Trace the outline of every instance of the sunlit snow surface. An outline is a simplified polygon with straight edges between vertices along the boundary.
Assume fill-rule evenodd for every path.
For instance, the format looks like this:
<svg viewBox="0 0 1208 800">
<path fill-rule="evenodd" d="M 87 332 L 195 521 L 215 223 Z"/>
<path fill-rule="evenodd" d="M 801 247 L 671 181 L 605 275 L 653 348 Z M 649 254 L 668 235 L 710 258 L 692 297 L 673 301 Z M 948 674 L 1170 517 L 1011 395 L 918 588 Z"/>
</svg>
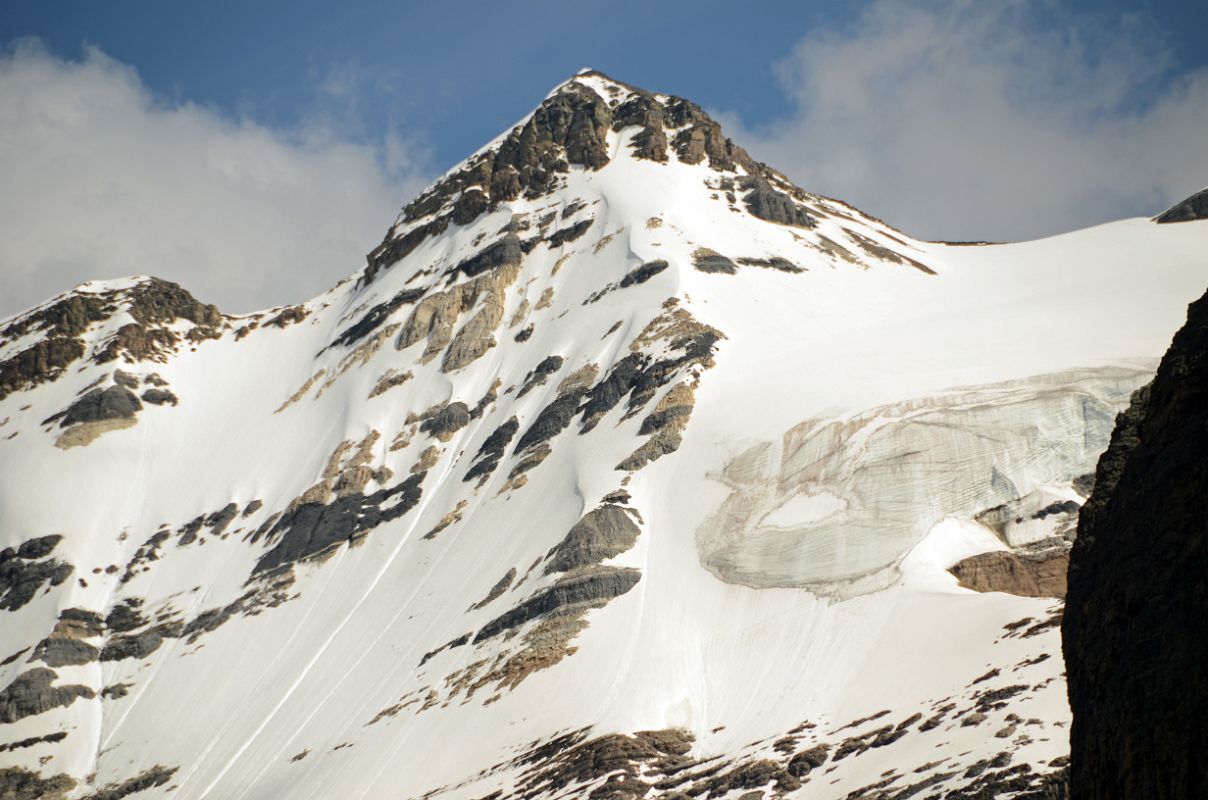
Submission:
<svg viewBox="0 0 1208 800">
<path fill-rule="evenodd" d="M 609 134 L 612 162 L 595 173 L 575 167 L 553 196 L 516 201 L 430 239 L 367 285 L 351 279 L 307 304 L 307 318 L 281 328 L 263 325 L 236 340 L 237 319 L 220 338 L 182 347 L 164 363 L 119 365 L 140 375 L 155 371 L 179 398 L 179 406 L 145 406 L 133 427 L 106 432 L 86 447 L 55 448 L 56 431 L 40 424 L 115 365 L 74 365 L 60 379 L 0 400 L 0 545 L 62 533 L 53 556 L 75 566 L 71 578 L 0 618 L 0 660 L 39 643 L 67 607 L 106 613 L 137 596 L 148 620 L 161 613 L 186 621 L 238 599 L 269 543 L 244 540 L 321 479 L 340 443 L 366 444 L 375 487 L 397 485 L 434 445 L 416 507 L 297 569 L 285 603 L 238 615 L 194 640 L 170 638 L 146 657 L 57 667 L 58 683 L 89 686 L 97 696 L 0 726 L 2 743 L 66 731 L 66 739 L 0 752 L 0 764 L 77 778 L 76 797 L 158 765 L 177 768 L 170 781 L 137 795 L 178 799 L 478 797 L 514 787 L 524 765 L 508 763 L 540 740 L 592 725 L 591 735 L 682 727 L 695 736 L 691 756 L 783 760 L 773 743 L 808 720 L 799 748 L 830 742 L 954 704 L 940 724 L 818 768 L 793 796 L 838 799 L 894 770 L 904 775 L 935 761 L 954 772 L 1004 752 L 1042 772 L 1069 748 L 1058 628 L 1041 626 L 1059 601 L 963 590 L 945 569 L 963 557 L 1007 546 L 972 517 L 987 508 L 1090 472 L 1129 393 L 1143 383 L 1205 281 L 1208 225 L 1127 220 L 1037 242 L 955 247 L 915 241 L 836 203 L 811 232 L 760 221 L 716 196 L 709 166 L 632 159 L 631 128 Z M 723 333 L 711 368 L 695 370 L 695 403 L 679 449 L 634 472 L 625 488 L 641 519 L 637 544 L 606 563 L 641 570 L 635 587 L 588 614 L 568 656 L 509 687 L 491 683 L 468 695 L 455 674 L 517 645 L 503 636 L 429 653 L 487 624 L 553 579 L 532 566 L 627 477 L 615 468 L 645 440 L 638 428 L 657 400 L 627 420 L 618 404 L 587 434 L 572 422 L 521 487 L 503 489 L 517 458 L 511 447 L 484 485 L 463 481 L 485 439 L 514 415 L 523 434 L 573 371 L 594 362 L 604 376 L 672 296 L 698 321 Z M 442 373 L 440 358 L 421 365 L 422 342 L 398 351 L 396 327 L 365 359 L 340 365 L 352 348 L 328 345 L 373 306 L 408 288 L 445 289 L 441 273 L 491 243 L 516 214 L 562 213 L 553 228 L 592 218 L 586 234 L 560 247 L 536 246 L 508 287 L 495 345 L 463 369 Z M 499 380 L 496 399 L 444 443 L 419 431 L 406 444 L 407 417 L 447 401 L 477 405 Z M 696 271 L 692 253 L 702 246 L 735 258 L 784 257 L 805 272 L 742 267 L 733 275 Z M 181 546 L 176 531 L 200 515 L 263 503 L 226 532 Z M 985 688 L 1027 687 L 977 726 L 956 719 Z M 147 570 L 121 580 L 140 547 L 165 523 L 173 533 Z M 938 273 L 861 255 L 847 228 Z M 588 298 L 656 258 L 671 265 L 645 282 Z M 525 376 L 550 354 L 565 359 L 549 380 L 518 397 Z M 2 687 L 33 666 L 28 651 L 0 669 Z M 852 246 L 857 264 L 815 246 L 820 236 Z M 406 382 L 369 397 L 388 369 L 414 372 Z M 472 610 L 511 568 L 518 577 L 496 600 Z M 125 320 L 119 315 L 84 336 L 97 347 Z M 377 331 L 405 322 L 413 306 L 401 306 Z M 889 715 L 841 733 L 839 728 L 885 709 Z M 127 694 L 102 698 L 101 689 L 121 684 Z M 283 408 L 321 368 L 325 375 Z"/>
</svg>

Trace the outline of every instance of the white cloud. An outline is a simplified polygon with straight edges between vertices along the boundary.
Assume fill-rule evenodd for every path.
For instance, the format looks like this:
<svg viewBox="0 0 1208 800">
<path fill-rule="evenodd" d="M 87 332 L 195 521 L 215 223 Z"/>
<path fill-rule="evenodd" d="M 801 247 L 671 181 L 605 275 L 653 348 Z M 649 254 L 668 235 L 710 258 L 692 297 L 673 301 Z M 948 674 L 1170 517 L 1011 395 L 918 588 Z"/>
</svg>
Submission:
<svg viewBox="0 0 1208 800">
<path fill-rule="evenodd" d="M 288 131 L 276 130 L 202 106 L 164 101 L 152 95 L 132 69 L 93 49 L 79 62 L 57 59 L 35 42 L 21 42 L 0 56 L 0 252 L 0 316 L 14 313 L 85 280 L 146 273 L 177 281 L 201 299 L 232 313 L 308 299 L 362 266 L 364 253 L 378 243 L 400 206 L 421 188 L 423 155 L 395 131 L 376 145 L 350 141 L 326 122 Z"/>
<path fill-rule="evenodd" d="M 725 120 L 733 135 L 756 156 L 786 172 L 805 188 L 844 199 L 915 235 L 927 238 L 1008 240 L 1037 237 L 1123 217 L 1154 214 L 1208 184 L 1208 71 L 1172 75 L 1165 38 L 1141 17 L 1076 15 L 1044 0 L 947 0 L 943 2 L 878 1 L 870 5 L 848 31 L 818 31 L 807 36 L 777 70 L 795 110 L 786 120 L 748 131 L 735 119 Z"/>
</svg>

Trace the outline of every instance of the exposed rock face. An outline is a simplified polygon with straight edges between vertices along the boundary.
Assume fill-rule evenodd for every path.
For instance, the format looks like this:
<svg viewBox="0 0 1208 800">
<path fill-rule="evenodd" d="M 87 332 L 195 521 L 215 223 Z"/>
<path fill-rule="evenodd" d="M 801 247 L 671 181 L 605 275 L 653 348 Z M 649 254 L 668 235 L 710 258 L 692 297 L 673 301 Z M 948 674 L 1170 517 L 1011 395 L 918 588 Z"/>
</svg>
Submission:
<svg viewBox="0 0 1208 800">
<path fill-rule="evenodd" d="M 793 756 L 787 766 L 788 773 L 799 778 L 809 774 L 814 769 L 821 767 L 827 760 L 829 748 L 825 745 L 817 745 Z"/>
<path fill-rule="evenodd" d="M 717 343 L 724 338 L 722 332 L 697 320 L 685 309 L 673 306 L 652 321 L 630 344 L 630 354 L 619 361 L 588 393 L 583 407 L 582 432 L 591 431 L 600 420 L 627 396 L 626 415 L 636 413 L 650 401 L 660 387 L 686 372 L 711 368 Z M 659 358 L 651 358 L 642 349 L 661 342 L 666 342 L 665 351 Z M 649 427 L 642 432 L 657 434 L 657 428 Z"/>
<path fill-rule="evenodd" d="M 932 275 L 936 274 L 933 270 L 917 261 L 897 253 L 865 236 L 848 229 L 844 229 L 845 233 L 866 253 L 875 259 L 888 262 L 911 266 L 926 274 Z"/>
<path fill-rule="evenodd" d="M 552 402 L 542 410 L 532 424 L 521 437 L 514 450 L 516 454 L 532 448 L 554 437 L 566 428 L 580 409 L 580 402 L 586 392 L 586 386 L 576 386 L 562 393 Z"/>
<path fill-rule="evenodd" d="M 6 548 L 0 552 L 0 610 L 14 611 L 28 603 L 44 585 L 57 586 L 67 579 L 73 572 L 73 566 L 56 559 L 45 559 L 62 539 L 62 535 L 51 535 L 28 540 L 15 548 Z"/>
<path fill-rule="evenodd" d="M 675 729 L 589 735 L 591 729 L 574 730 L 534 744 L 507 766 L 524 766 L 514 784 L 487 796 L 499 800 L 533 800 L 538 797 L 588 797 L 630 800 L 641 798 L 737 798 L 741 800 L 790 796 L 818 778 L 815 771 L 833 772 L 833 763 L 846 759 L 857 762 L 863 754 L 910 740 L 922 715 L 917 712 L 898 723 L 871 728 L 837 742 L 818 742 L 827 735 L 807 720 L 778 739 L 770 749 L 763 740 L 724 757 L 706 755 L 689 732 Z M 1040 774 L 1027 764 L 1012 764 L 1012 752 L 1005 750 L 992 757 L 983 758 L 965 769 L 942 756 L 911 770 L 890 769 L 867 777 L 870 783 L 854 790 L 816 795 L 854 800 L 904 800 L 915 797 L 979 800 L 1010 797 L 1020 800 L 1069 800 L 1064 767 Z M 992 698 L 1004 696 L 1002 692 L 988 693 L 983 706 L 992 712 L 1003 703 Z M 856 720 L 845 727 L 864 725 L 891 712 L 887 710 L 868 718 Z M 806 740 L 815 744 L 798 750 Z"/>
<path fill-rule="evenodd" d="M 761 258 L 741 257 L 737 260 L 740 265 L 771 269 L 783 272 L 792 273 L 800 273 L 806 271 L 786 259 L 777 256 L 773 256 L 768 258 Z"/>
<path fill-rule="evenodd" d="M 667 261 L 663 260 L 654 260 L 643 264 L 630 271 L 619 283 L 620 288 L 627 288 L 632 285 L 636 285 L 644 283 L 652 277 L 667 269 L 669 265 Z"/>
<path fill-rule="evenodd" d="M 120 604 L 115 606 L 105 618 L 104 625 L 111 632 L 121 633 L 131 631 L 148 623 L 139 610 L 142 601 L 134 598 L 128 598 Z"/>
<path fill-rule="evenodd" d="M 556 547 L 552 558 L 545 568 L 546 574 L 569 571 L 578 567 L 590 565 L 615 556 L 630 549 L 639 537 L 640 530 L 624 509 L 617 505 L 605 504 L 585 515 L 568 533 L 565 539 Z"/>
<path fill-rule="evenodd" d="M 1156 218 L 1156 222 L 1163 223 L 1181 222 L 1208 219 L 1208 187 L 1193 195 L 1168 209 Z"/>
<path fill-rule="evenodd" d="M 651 462 L 678 449 L 682 441 L 682 432 L 686 427 L 695 404 L 694 390 L 690 384 L 682 383 L 672 387 L 656 406 L 653 412 L 644 419 L 639 430 L 639 435 L 650 435 L 649 439 L 615 468 L 621 471 L 639 470 Z"/>
<path fill-rule="evenodd" d="M 503 652 L 493 660 L 483 659 L 470 664 L 447 683 L 454 694 L 464 691 L 469 698 L 482 686 L 493 683 L 502 688 L 514 688 L 533 672 L 551 667 L 576 651 L 571 643 L 588 624 L 587 615 L 628 592 L 642 580 L 639 569 L 607 565 L 600 563 L 631 549 L 641 532 L 624 507 L 606 502 L 584 515 L 549 553 L 543 576 L 558 575 L 552 583 L 534 592 L 482 626 L 472 638 L 474 648 L 499 637 L 505 642 L 517 639 L 519 646 Z M 471 611 L 482 609 L 502 596 L 512 586 L 518 571 L 513 568 L 491 588 L 486 597 L 471 607 Z M 468 635 L 446 647 L 472 642 Z M 443 648 L 425 655 L 424 663 L 439 652 Z M 528 577 L 527 573 L 514 588 L 518 588 Z M 541 564 L 538 558 L 529 571 Z"/>
<path fill-rule="evenodd" d="M 126 387 L 119 385 L 115 385 L 104 389 L 93 389 L 82 396 L 58 417 L 61 427 L 65 428 L 75 424 L 122 418 L 133 418 L 142 407 L 137 396 Z"/>
<path fill-rule="evenodd" d="M 731 259 L 717 252 L 707 248 L 698 248 L 693 254 L 693 265 L 698 271 L 709 273 L 733 274 L 737 273 L 737 267 Z"/>
<path fill-rule="evenodd" d="M 401 372 L 395 369 L 391 368 L 379 378 L 377 382 L 369 394 L 370 399 L 381 395 L 393 388 L 401 385 L 414 377 L 414 373 L 409 370 Z"/>
<path fill-rule="evenodd" d="M 1000 551 L 984 553 L 963 559 L 949 569 L 964 587 L 981 592 L 1001 592 L 1030 597 L 1064 597 L 1066 593 L 1066 577 L 1069 561 L 1068 549 L 1059 546 L 1037 552 L 1022 552 Z"/>
<path fill-rule="evenodd" d="M 91 699 L 95 697 L 95 692 L 87 686 L 79 685 L 51 686 L 58 676 L 53 670 L 45 668 L 35 668 L 22 673 L 0 692 L 0 723 L 12 723 L 27 717 L 41 714 L 52 709 L 69 706 L 80 698 Z"/>
<path fill-rule="evenodd" d="M 630 568 L 614 568 L 601 566 L 560 580 L 548 589 L 540 592 L 487 624 L 479 631 L 473 640 L 477 643 L 538 618 L 568 612 L 578 616 L 590 609 L 603 607 L 611 600 L 627 592 L 637 584 L 641 576 L 638 570 Z"/>
<path fill-rule="evenodd" d="M 609 775 L 608 781 L 598 789 L 600 796 L 626 800 L 647 795 L 651 788 L 644 778 L 674 774 L 695 763 L 687 754 L 692 750 L 693 737 L 689 732 L 675 729 L 642 731 L 632 735 L 614 734 L 588 738 L 585 732 L 576 732 L 555 738 L 525 752 L 517 761 L 528 767 L 511 797 L 530 798 L 549 793 L 566 793 L 572 787 L 584 787 L 603 775 Z"/>
<path fill-rule="evenodd" d="M 153 388 L 143 392 L 141 399 L 145 402 L 155 405 L 162 405 L 169 404 L 175 406 L 178 404 L 178 399 L 174 393 L 170 391 Z"/>
<path fill-rule="evenodd" d="M 475 456 L 476 463 L 467 472 L 463 480 L 468 481 L 489 476 L 498 465 L 504 454 L 505 449 L 517 432 L 519 425 L 517 418 L 513 416 L 494 431 L 483 443 Z"/>
<path fill-rule="evenodd" d="M 186 335 L 192 342 L 217 337 L 224 318 L 215 306 L 199 302 L 187 291 L 175 283 L 151 277 L 123 293 L 127 311 L 136 321 L 119 328 L 115 336 L 94 358 L 100 364 L 121 358 L 128 363 L 145 360 L 159 361 L 179 343 L 181 336 L 168 325 L 179 320 L 186 320 L 194 326 Z"/>
<path fill-rule="evenodd" d="M 50 636 L 43 640 L 35 647 L 31 657 L 31 661 L 39 660 L 53 668 L 90 663 L 98 659 L 99 651 L 97 647 L 82 639 L 101 636 L 103 622 L 98 614 L 82 609 L 66 609 L 61 613 L 60 618 Z"/>
<path fill-rule="evenodd" d="M 454 402 L 443 406 L 431 416 L 423 420 L 420 424 L 420 430 L 442 441 L 447 441 L 452 434 L 469 424 L 471 419 L 469 407 L 463 402 Z"/>
<path fill-rule="evenodd" d="M 40 736 L 28 737 L 24 739 L 4 744 L 0 744 L 0 752 L 5 752 L 19 750 L 34 746 L 43 743 L 55 743 L 63 741 L 67 736 L 67 732 L 61 731 Z M 0 793 L 0 797 L 6 796 Z"/>
<path fill-rule="evenodd" d="M 357 322 L 347 328 L 334 340 L 333 345 L 350 346 L 363 339 L 379 327 L 391 314 L 404 305 L 413 304 L 423 296 L 424 292 L 420 289 L 407 289 L 400 292 L 388 301 L 378 304 L 369 309 Z"/>
<path fill-rule="evenodd" d="M 170 768 L 160 765 L 156 765 L 128 779 L 107 785 L 93 794 L 87 796 L 84 800 L 118 800 L 140 792 L 166 784 L 178 770 L 175 766 Z"/>
<path fill-rule="evenodd" d="M 744 180 L 742 187 L 749 190 L 743 201 L 752 214 L 761 219 L 786 225 L 805 228 L 814 228 L 816 223 L 813 218 L 805 209 L 798 205 L 786 194 L 776 190 L 766 179 L 751 177 Z"/>
<path fill-rule="evenodd" d="M 44 382 L 55 380 L 68 365 L 84 355 L 84 344 L 78 337 L 93 324 L 107 318 L 116 308 L 105 299 L 96 295 L 72 294 L 61 300 L 16 320 L 0 331 L 0 340 L 14 339 L 36 331 L 43 331 L 46 337 L 0 363 L 0 400 L 13 391 L 26 389 Z"/>
<path fill-rule="evenodd" d="M 0 768 L 0 798 L 7 800 L 61 800 L 78 784 L 75 779 L 65 774 L 44 778 L 39 774 L 17 767 Z"/>
<path fill-rule="evenodd" d="M 163 643 L 166 638 L 178 638 L 182 632 L 182 625 L 178 622 L 171 622 L 155 626 L 141 632 L 122 635 L 112 637 L 100 652 L 99 660 L 103 662 L 119 661 L 126 659 L 142 659 L 154 653 Z"/>
<path fill-rule="evenodd" d="M 1207 639 L 1203 636 L 1208 607 L 1208 520 L 1203 508 L 1208 486 L 1208 294 L 1190 306 L 1186 326 L 1177 333 L 1149 389 L 1136 392 L 1129 410 L 1119 415 L 1110 446 L 1098 464 L 1095 489 L 1084 510 L 1071 559 L 1067 605 L 1063 626 L 1070 703 L 1073 710 L 1071 784 L 1074 799 L 1190 798 L 1208 796 L 1208 725 Z"/>
<path fill-rule="evenodd" d="M 319 502 L 303 502 L 283 514 L 268 534 L 277 543 L 258 560 L 254 572 L 259 573 L 276 569 L 291 563 L 316 556 L 366 533 L 383 523 L 402 516 L 418 503 L 425 472 L 419 472 L 398 484 L 367 495 L 357 493 L 338 498 L 330 504 Z M 395 505 L 382 507 L 393 500 Z"/>
<path fill-rule="evenodd" d="M 519 249 L 491 246 L 452 270 L 453 274 L 464 272 L 473 275 L 472 279 L 443 291 L 429 294 L 418 303 L 403 326 L 396 344 L 397 349 L 404 349 L 422 340 L 427 340 L 419 363 L 425 363 L 445 351 L 441 366 L 442 371 L 451 372 L 465 367 L 497 344 L 493 333 L 500 324 L 504 313 L 504 291 L 517 279 L 520 264 Z M 454 335 L 454 328 L 462 314 L 481 304 L 480 310 Z"/>
<path fill-rule="evenodd" d="M 478 610 L 488 605 L 502 595 L 512 584 L 516 577 L 517 573 L 516 569 L 513 567 L 493 586 L 485 597 L 471 607 L 471 610 Z"/>
<path fill-rule="evenodd" d="M 522 252 L 519 238 L 514 234 L 509 234 L 498 241 L 488 246 L 478 253 L 457 265 L 451 272 L 460 273 L 468 277 L 476 277 L 485 272 L 507 265 L 514 265 L 519 263 L 522 257 Z"/>
<path fill-rule="evenodd" d="M 303 321 L 309 316 L 310 312 L 306 307 L 299 305 L 297 306 L 287 306 L 274 316 L 264 323 L 267 326 L 283 329 L 289 326 Z"/>
<path fill-rule="evenodd" d="M 106 363 L 120 359 L 128 363 L 149 360 L 162 360 L 184 339 L 195 342 L 219 336 L 224 320 L 216 306 L 201 303 L 179 285 L 156 278 L 145 278 L 131 288 L 101 292 L 75 291 L 48 305 L 14 319 L 0 331 L 0 346 L 29 337 L 40 337 L 0 361 L 0 400 L 15 391 L 23 391 L 58 379 L 72 363 L 86 356 L 84 334 L 111 319 L 120 311 L 128 313 L 135 320 L 116 329 L 102 346 L 95 347 L 89 357 L 95 363 Z M 193 324 L 183 335 L 170 325 L 182 319 Z"/>
<path fill-rule="evenodd" d="M 53 337 L 39 341 L 0 364 L 0 399 L 14 391 L 30 388 L 44 382 L 52 381 L 61 375 L 67 366 L 83 355 L 84 351 L 82 343 L 78 339 L 63 337 Z"/>
<path fill-rule="evenodd" d="M 530 391 L 544 384 L 549 376 L 557 372 L 563 366 L 564 360 L 561 356 L 551 355 L 542 360 L 534 369 L 527 374 L 523 383 L 516 397 L 522 397 Z"/>
</svg>

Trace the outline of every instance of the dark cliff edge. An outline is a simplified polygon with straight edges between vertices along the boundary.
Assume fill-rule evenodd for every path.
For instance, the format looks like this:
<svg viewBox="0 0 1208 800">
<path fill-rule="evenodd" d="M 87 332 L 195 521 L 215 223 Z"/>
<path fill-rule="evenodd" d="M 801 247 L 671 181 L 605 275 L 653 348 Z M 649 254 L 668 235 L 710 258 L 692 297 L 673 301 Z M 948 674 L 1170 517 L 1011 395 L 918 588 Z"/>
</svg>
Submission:
<svg viewBox="0 0 1208 800">
<path fill-rule="evenodd" d="M 1094 493 L 1083 508 L 1070 565 L 1063 638 L 1073 722 L 1071 730 L 1071 797 L 1077 800 L 1116 800 L 1208 797 L 1208 550 L 1208 294 L 1190 305 L 1186 324 L 1176 335 L 1151 385 L 1135 392 L 1129 409 L 1119 415 L 1111 443 L 1099 462 Z"/>
<path fill-rule="evenodd" d="M 1183 222 L 1208 219 L 1208 187 L 1175 205 L 1154 219 L 1157 223 L 1164 223 Z"/>
</svg>

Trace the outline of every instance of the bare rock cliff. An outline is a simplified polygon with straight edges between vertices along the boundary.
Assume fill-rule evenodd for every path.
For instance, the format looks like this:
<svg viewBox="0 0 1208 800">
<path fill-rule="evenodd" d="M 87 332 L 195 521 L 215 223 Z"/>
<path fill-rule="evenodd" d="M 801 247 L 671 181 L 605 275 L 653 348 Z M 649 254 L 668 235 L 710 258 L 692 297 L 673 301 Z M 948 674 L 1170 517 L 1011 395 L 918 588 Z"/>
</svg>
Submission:
<svg viewBox="0 0 1208 800">
<path fill-rule="evenodd" d="M 1208 796 L 1208 672 L 1208 627 L 1208 515 L 1205 504 L 1208 493 L 1208 298 L 1207 294 L 1190 306 L 1186 325 L 1176 335 L 1151 385 L 1136 392 L 1130 408 L 1119 415 L 1109 448 L 1099 462 L 1094 493 L 1083 509 L 1071 558 L 1063 635 L 1072 719 L 1071 796 L 1079 800 L 1197 798 Z"/>
</svg>

